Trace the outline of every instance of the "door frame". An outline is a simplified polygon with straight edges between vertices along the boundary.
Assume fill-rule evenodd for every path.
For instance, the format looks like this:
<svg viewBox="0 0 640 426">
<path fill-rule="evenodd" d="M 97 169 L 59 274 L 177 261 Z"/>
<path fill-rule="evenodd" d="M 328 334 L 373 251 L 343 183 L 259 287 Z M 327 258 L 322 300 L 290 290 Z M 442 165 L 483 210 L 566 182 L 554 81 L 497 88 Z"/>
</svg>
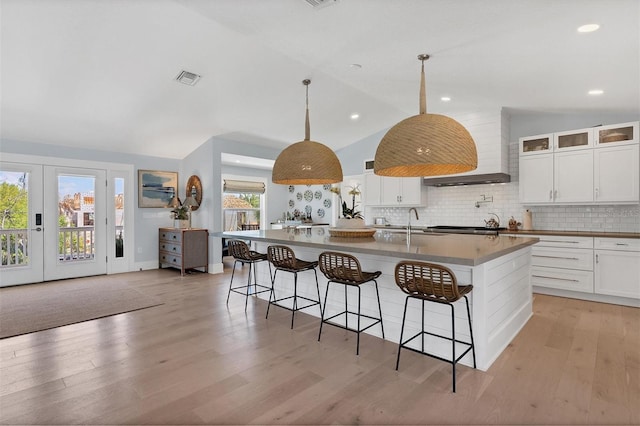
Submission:
<svg viewBox="0 0 640 426">
<path fill-rule="evenodd" d="M 79 159 L 39 156 L 22 154 L 2 153 L 2 161 L 9 163 L 22 163 L 45 166 L 54 166 L 74 168 L 101 169 L 106 170 L 107 180 L 107 231 L 106 235 L 107 241 L 107 274 L 126 272 L 132 271 L 135 258 L 135 228 L 134 219 L 136 206 L 134 168 L 134 164 L 103 162 Z M 118 177 L 125 179 L 124 197 L 125 213 L 124 231 L 126 236 L 124 243 L 124 258 L 115 258 L 115 239 L 116 235 L 115 228 L 110 225 L 115 223 L 115 208 L 113 179 Z"/>
</svg>

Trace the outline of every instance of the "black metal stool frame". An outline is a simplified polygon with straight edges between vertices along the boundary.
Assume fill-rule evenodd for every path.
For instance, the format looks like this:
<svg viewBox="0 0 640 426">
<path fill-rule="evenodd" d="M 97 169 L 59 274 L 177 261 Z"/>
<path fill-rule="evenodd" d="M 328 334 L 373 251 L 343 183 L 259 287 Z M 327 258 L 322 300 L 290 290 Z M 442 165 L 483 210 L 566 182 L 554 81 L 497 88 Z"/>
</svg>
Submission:
<svg viewBox="0 0 640 426">
<path fill-rule="evenodd" d="M 462 341 L 455 338 L 455 314 L 454 301 L 449 301 L 441 299 L 429 298 L 428 299 L 412 294 L 408 294 L 405 301 L 396 365 L 396 371 L 399 367 L 400 356 L 402 348 L 434 358 L 448 363 L 452 365 L 452 384 L 454 394 L 456 390 L 456 365 L 470 350 L 472 353 L 473 363 L 473 367 L 476 368 L 476 364 L 475 347 L 469 305 L 468 299 L 466 295 L 461 295 L 465 300 L 471 342 Z M 444 305 L 449 305 L 451 312 L 451 319 L 452 333 L 451 337 L 425 331 L 425 312 L 424 307 L 426 301 L 435 302 Z M 404 341 L 403 340 L 406 315 L 409 299 L 416 299 L 421 300 L 422 304 L 421 317 L 421 331 Z M 425 352 L 424 343 L 424 335 L 429 335 L 451 341 L 452 345 L 452 355 L 451 359 L 444 358 L 437 355 Z M 425 262 L 400 262 L 396 267 L 396 280 L 397 280 L 399 267 L 403 264 L 410 264 L 419 265 L 441 269 L 451 275 L 457 292 L 457 284 L 453 272 L 447 268 L 441 265 L 429 264 Z M 412 341 L 418 337 L 422 337 L 420 350 L 407 346 Z M 456 342 L 468 346 L 464 352 L 456 358 Z"/>
<path fill-rule="evenodd" d="M 291 323 L 291 329 L 293 329 L 295 312 L 317 305 L 318 305 L 322 314 L 322 308 L 320 302 L 320 295 L 316 267 L 318 263 L 315 261 L 308 262 L 297 259 L 289 247 L 276 245 L 268 247 L 268 256 L 270 264 L 273 263 L 275 270 L 272 277 L 272 285 L 270 290 L 269 301 L 266 316 L 268 318 L 270 307 L 272 304 L 292 312 Z M 298 272 L 314 271 L 318 299 L 314 300 L 297 294 L 297 284 Z M 293 295 L 277 299 L 275 292 L 275 282 L 278 271 L 282 271 L 289 272 L 294 274 L 294 286 Z M 282 262 L 275 258 L 278 251 L 286 253 L 289 257 Z M 293 303 L 291 308 L 277 302 L 293 299 Z M 309 302 L 303 306 L 298 306 L 299 299 Z M 302 267 L 296 268 L 295 264 L 302 264 Z"/>
<path fill-rule="evenodd" d="M 363 277 L 359 262 L 354 256 L 343 253 L 325 252 L 320 255 L 319 262 L 321 270 L 328 279 L 323 306 L 321 310 L 321 320 L 318 338 L 320 342 L 323 324 L 326 324 L 357 333 L 357 346 L 356 355 L 359 355 L 360 332 L 361 333 L 379 323 L 381 324 L 382 337 L 384 340 L 384 330 L 378 286 L 376 278 L 380 276 L 382 272 L 366 273 L 367 277 Z M 356 274 L 350 279 L 333 277 L 330 270 L 325 270 L 323 257 L 336 256 L 352 260 L 352 265 L 355 269 L 348 272 Z M 360 285 L 371 281 L 374 283 L 379 311 L 379 317 L 368 316 L 361 313 L 361 290 Z M 331 282 L 344 285 L 345 299 L 345 310 L 326 318 L 324 317 L 327 307 L 327 300 Z M 348 286 L 357 288 L 358 294 L 358 304 L 357 313 L 348 310 Z M 348 314 L 357 315 L 357 328 L 350 328 L 348 325 Z M 375 321 L 362 329 L 360 321 L 361 316 Z M 330 321 L 333 319 L 342 315 L 345 315 L 345 325 Z"/>
<path fill-rule="evenodd" d="M 247 244 L 243 241 L 233 239 L 228 241 L 228 247 L 230 255 L 234 256 L 234 264 L 226 303 L 228 305 L 231 292 L 245 295 L 245 312 L 247 308 L 248 300 L 249 295 L 255 295 L 273 290 L 271 288 L 257 283 L 256 263 L 267 261 L 269 269 L 270 280 L 273 284 L 271 266 L 267 259 L 266 255 L 250 250 Z M 233 287 L 233 281 L 237 263 L 245 264 L 249 264 L 247 284 L 241 286 Z M 254 291 L 251 292 L 252 265 L 253 267 L 253 272 L 254 284 L 253 282 Z"/>
</svg>

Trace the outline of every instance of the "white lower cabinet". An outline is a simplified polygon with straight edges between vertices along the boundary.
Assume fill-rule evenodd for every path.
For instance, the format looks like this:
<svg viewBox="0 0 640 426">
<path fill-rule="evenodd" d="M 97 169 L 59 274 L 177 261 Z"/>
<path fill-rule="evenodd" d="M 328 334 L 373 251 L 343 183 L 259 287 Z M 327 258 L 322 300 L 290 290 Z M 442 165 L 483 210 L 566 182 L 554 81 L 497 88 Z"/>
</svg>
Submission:
<svg viewBox="0 0 640 426">
<path fill-rule="evenodd" d="M 541 240 L 532 249 L 531 283 L 535 286 L 582 292 L 593 293 L 594 288 L 593 281 L 593 237 L 536 236 Z"/>
<path fill-rule="evenodd" d="M 604 238 L 595 238 L 595 293 L 600 294 L 640 299 L 640 239 Z"/>
</svg>

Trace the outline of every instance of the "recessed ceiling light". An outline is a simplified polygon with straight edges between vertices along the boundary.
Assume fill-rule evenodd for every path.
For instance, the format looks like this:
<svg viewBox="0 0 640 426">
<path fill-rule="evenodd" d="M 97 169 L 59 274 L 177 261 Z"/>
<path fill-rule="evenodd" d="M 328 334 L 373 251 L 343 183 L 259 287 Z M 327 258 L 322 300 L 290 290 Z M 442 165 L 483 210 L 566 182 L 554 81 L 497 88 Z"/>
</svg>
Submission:
<svg viewBox="0 0 640 426">
<path fill-rule="evenodd" d="M 592 89 L 594 90 L 589 90 L 588 93 L 590 95 L 601 95 L 605 92 L 603 90 L 599 89 Z"/>
<path fill-rule="evenodd" d="M 587 24 L 579 27 L 578 27 L 577 31 L 581 33 L 586 33 L 595 31 L 599 29 L 601 25 L 597 24 Z"/>
<path fill-rule="evenodd" d="M 351 119 L 352 120 L 357 120 L 359 118 L 359 114 L 357 113 L 353 113 L 353 115 L 352 113 L 350 117 Z"/>
<path fill-rule="evenodd" d="M 440 101 L 447 102 L 451 101 L 451 98 L 447 96 L 444 96 L 440 98 L 442 100 Z"/>
</svg>

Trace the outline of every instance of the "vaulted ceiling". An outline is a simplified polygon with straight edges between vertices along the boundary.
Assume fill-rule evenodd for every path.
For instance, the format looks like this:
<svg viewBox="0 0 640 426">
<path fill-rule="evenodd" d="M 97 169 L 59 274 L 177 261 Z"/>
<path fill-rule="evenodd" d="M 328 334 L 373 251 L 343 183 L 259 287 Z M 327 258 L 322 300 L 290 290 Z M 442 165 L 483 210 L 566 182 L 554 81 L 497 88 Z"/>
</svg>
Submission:
<svg viewBox="0 0 640 426">
<path fill-rule="evenodd" d="M 577 112 L 640 112 L 640 1 L 631 0 L 314 0 L 326 4 L 314 8 L 305 0 L 0 0 L 1 37 L 1 82 L 0 137 L 7 139 L 181 158 L 213 136 L 279 147 L 304 139 L 304 78 L 310 78 L 311 138 L 338 149 L 392 125 L 418 111 L 419 53 L 433 55 L 426 63 L 428 111 L 441 113 L 503 107 L 516 111 Z M 181 84 L 174 80 L 182 69 L 203 76 L 194 87 Z M 579 25 L 600 23 L 600 30 L 590 33 L 577 33 Z M 592 88 L 605 91 L 600 97 L 586 94 Z"/>
</svg>

